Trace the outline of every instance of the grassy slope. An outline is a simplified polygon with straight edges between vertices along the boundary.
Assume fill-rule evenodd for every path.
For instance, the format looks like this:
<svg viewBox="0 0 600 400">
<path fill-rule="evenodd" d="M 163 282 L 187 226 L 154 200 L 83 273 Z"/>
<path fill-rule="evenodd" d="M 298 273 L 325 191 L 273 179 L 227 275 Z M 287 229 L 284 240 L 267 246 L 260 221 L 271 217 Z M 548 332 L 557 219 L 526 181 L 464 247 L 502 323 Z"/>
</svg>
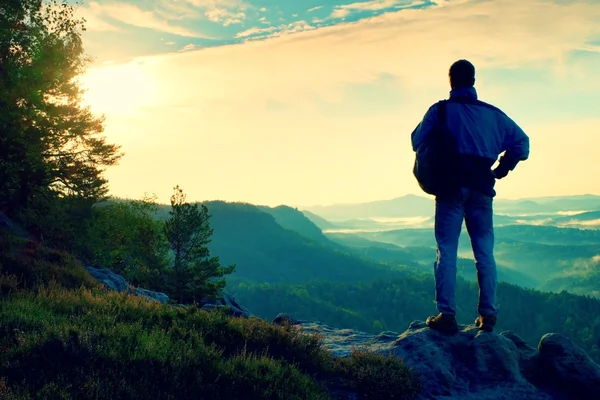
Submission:
<svg viewBox="0 0 600 400">
<path fill-rule="evenodd" d="M 67 254 L 0 237 L 0 395 L 2 399 L 246 399 L 330 399 L 336 392 L 350 391 L 374 399 L 401 398 L 414 398 L 420 387 L 420 382 L 401 360 L 379 355 L 357 352 L 349 358 L 335 358 L 322 348 L 320 337 L 304 335 L 290 326 L 275 326 L 257 318 L 243 319 L 233 318 L 221 313 L 211 313 L 192 307 L 173 307 L 122 294 L 108 293 L 94 282 L 79 263 Z"/>
</svg>

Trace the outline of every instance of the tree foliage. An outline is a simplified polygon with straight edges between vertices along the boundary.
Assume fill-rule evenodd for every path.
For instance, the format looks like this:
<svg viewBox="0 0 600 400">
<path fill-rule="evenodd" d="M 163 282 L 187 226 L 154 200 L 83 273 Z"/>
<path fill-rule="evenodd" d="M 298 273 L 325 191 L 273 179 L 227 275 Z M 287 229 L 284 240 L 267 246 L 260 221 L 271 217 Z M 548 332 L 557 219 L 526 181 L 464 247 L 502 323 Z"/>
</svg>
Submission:
<svg viewBox="0 0 600 400">
<path fill-rule="evenodd" d="M 102 175 L 104 168 L 115 164 L 121 155 L 117 146 L 107 143 L 102 135 L 104 127 L 103 118 L 95 116 L 89 108 L 81 105 L 82 91 L 77 80 L 90 60 L 84 53 L 81 37 L 84 22 L 74 17 L 74 8 L 66 2 L 34 0 L 3 0 L 0 5 L 0 209 L 11 214 L 26 208 L 32 199 L 41 195 L 48 197 L 70 195 L 88 198 L 99 198 L 107 193 L 107 181 Z"/>
<path fill-rule="evenodd" d="M 171 198 L 171 210 L 168 218 L 164 224 L 164 231 L 173 256 L 171 275 L 171 290 L 179 301 L 183 303 L 206 300 L 215 297 L 226 284 L 224 279 L 216 279 L 233 272 L 235 265 L 224 267 L 220 265 L 219 257 L 210 256 L 210 251 L 207 246 L 210 242 L 213 231 L 209 223 L 210 215 L 205 205 L 191 204 L 186 202 L 186 196 L 177 185 Z"/>
<path fill-rule="evenodd" d="M 154 218 L 157 205 L 153 197 L 146 196 L 142 200 L 118 201 L 97 204 L 93 209 L 93 213 L 87 224 L 85 238 L 85 243 L 80 252 L 82 258 L 87 261 L 109 269 L 125 276 L 128 281 L 134 285 L 156 290 L 164 290 L 165 270 L 168 264 L 168 245 L 164 236 L 161 223 Z"/>
</svg>

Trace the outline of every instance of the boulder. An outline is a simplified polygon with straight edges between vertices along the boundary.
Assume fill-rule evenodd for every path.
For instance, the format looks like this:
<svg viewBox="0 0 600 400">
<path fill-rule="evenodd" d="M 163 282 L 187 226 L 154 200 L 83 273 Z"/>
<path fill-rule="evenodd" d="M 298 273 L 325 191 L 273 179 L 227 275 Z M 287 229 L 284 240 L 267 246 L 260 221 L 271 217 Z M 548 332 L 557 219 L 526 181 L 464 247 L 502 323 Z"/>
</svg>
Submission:
<svg viewBox="0 0 600 400">
<path fill-rule="evenodd" d="M 105 285 L 108 289 L 120 292 L 126 291 L 150 300 L 158 301 L 162 303 L 169 303 L 169 298 L 166 294 L 141 288 L 137 288 L 131 291 L 131 287 L 123 277 L 105 268 L 99 268 L 88 266 L 85 267 L 90 274 L 94 278 Z"/>
<path fill-rule="evenodd" d="M 600 398 L 600 366 L 592 361 L 583 350 L 566 337 L 556 334 L 550 334 L 543 337 L 537 350 L 530 346 L 513 332 L 489 333 L 480 331 L 474 326 L 459 325 L 459 333 L 452 335 L 442 334 L 427 327 L 423 321 L 414 321 L 404 333 L 389 332 L 373 335 L 348 329 L 339 329 L 312 322 L 301 322 L 297 324 L 305 333 L 318 333 L 323 335 L 325 346 L 335 355 L 348 356 L 354 347 L 399 356 L 421 376 L 425 385 L 420 399 L 478 399 L 531 400 L 593 398 Z M 294 322 L 293 318 L 286 316 L 286 320 Z"/>
<path fill-rule="evenodd" d="M 221 292 L 221 298 L 216 300 L 215 302 L 205 303 L 202 307 L 202 309 L 210 311 L 223 308 L 227 309 L 228 314 L 233 316 L 247 318 L 251 315 L 249 311 L 243 306 L 239 302 L 235 297 L 225 292 Z"/>
<path fill-rule="evenodd" d="M 561 394 L 566 398 L 581 398 L 600 399 L 600 366 L 592 361 L 587 354 L 567 337 L 553 333 L 542 336 L 535 359 L 538 374 L 533 377 L 539 379 L 538 384 L 551 392 Z"/>
<path fill-rule="evenodd" d="M 113 272 L 106 268 L 98 268 L 89 266 L 85 266 L 86 270 L 97 280 L 105 285 L 108 289 L 113 290 L 119 292 L 127 291 L 129 289 L 129 285 L 127 281 L 121 276 Z"/>
<path fill-rule="evenodd" d="M 157 292 L 141 288 L 136 288 L 133 292 L 134 295 L 136 295 L 144 297 L 150 300 L 154 300 L 159 302 L 162 303 L 168 303 L 170 299 L 167 295 L 161 292 Z"/>
<path fill-rule="evenodd" d="M 303 322 L 292 317 L 288 314 L 284 313 L 281 313 L 276 316 L 272 322 L 273 324 L 278 325 L 282 325 L 286 324 L 297 325 Z"/>
</svg>

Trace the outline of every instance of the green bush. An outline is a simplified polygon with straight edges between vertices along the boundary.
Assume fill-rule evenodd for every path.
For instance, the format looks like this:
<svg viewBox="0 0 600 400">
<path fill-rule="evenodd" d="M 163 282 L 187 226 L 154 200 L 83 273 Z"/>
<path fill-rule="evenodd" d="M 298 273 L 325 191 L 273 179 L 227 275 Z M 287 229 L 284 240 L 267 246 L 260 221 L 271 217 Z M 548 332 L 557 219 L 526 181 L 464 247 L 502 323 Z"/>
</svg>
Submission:
<svg viewBox="0 0 600 400">
<path fill-rule="evenodd" d="M 411 399 L 417 396 L 422 388 L 421 380 L 415 378 L 414 372 L 400 359 L 391 355 L 385 355 L 357 349 L 353 351 L 350 357 L 335 359 L 334 370 L 342 379 L 342 387 L 351 391 L 359 393 L 372 400 L 401 399 Z"/>
</svg>

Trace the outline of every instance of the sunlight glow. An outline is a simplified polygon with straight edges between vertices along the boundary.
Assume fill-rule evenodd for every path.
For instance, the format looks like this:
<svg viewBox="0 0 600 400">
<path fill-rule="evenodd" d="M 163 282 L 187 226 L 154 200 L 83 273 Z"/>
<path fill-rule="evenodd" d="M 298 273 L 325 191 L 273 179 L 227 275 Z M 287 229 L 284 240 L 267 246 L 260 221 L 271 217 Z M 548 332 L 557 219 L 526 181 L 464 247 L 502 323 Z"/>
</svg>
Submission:
<svg viewBox="0 0 600 400">
<path fill-rule="evenodd" d="M 150 76 L 142 63 L 129 63 L 122 65 L 115 65 L 91 70 L 81 78 L 81 84 L 87 90 L 83 100 L 85 105 L 90 105 L 95 112 L 104 113 L 114 116 L 124 115 L 131 116 L 141 111 L 145 107 L 157 105 L 159 98 L 155 81 Z"/>
</svg>

